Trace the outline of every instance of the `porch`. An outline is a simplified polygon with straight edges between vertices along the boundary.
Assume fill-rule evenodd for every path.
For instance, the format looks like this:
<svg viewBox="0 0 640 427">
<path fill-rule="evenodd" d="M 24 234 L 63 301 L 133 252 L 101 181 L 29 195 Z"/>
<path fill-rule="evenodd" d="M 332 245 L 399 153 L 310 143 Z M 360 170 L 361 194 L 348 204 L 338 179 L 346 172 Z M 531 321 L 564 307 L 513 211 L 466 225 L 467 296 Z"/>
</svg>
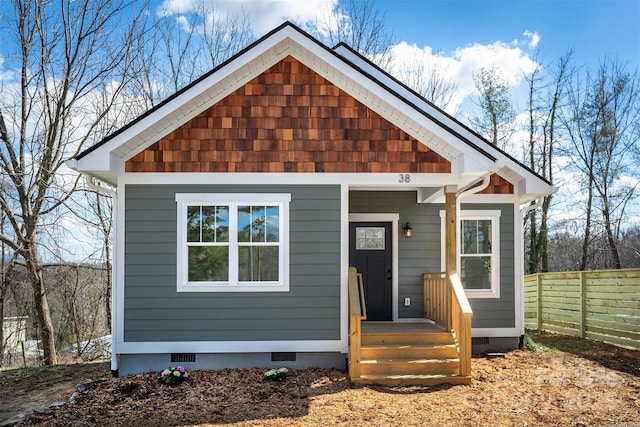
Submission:
<svg viewBox="0 0 640 427">
<path fill-rule="evenodd" d="M 404 322 L 367 322 L 362 276 L 352 266 L 349 270 L 349 373 L 353 383 L 368 384 L 380 384 L 392 386 L 406 385 L 461 384 L 471 384 L 471 322 L 472 312 L 457 274 L 446 277 L 445 273 L 427 274 L 423 275 L 424 301 L 424 321 Z"/>
</svg>

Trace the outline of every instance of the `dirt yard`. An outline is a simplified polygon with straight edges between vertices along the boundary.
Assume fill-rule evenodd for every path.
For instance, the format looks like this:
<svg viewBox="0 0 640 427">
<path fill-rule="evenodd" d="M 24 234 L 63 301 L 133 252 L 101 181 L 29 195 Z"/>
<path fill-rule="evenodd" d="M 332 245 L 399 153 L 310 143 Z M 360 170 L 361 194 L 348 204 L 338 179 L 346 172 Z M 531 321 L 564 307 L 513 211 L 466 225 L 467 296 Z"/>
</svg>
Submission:
<svg viewBox="0 0 640 427">
<path fill-rule="evenodd" d="M 106 379 L 91 390 L 81 393 L 76 400 L 61 407 L 32 414 L 18 425 L 74 426 L 97 425 L 142 426 L 201 426 L 226 424 L 240 426 L 329 426 L 338 425 L 361 426 L 517 426 L 575 426 L 600 425 L 640 426 L 640 352 L 552 335 L 540 335 L 529 341 L 531 348 L 508 353 L 503 357 L 474 357 L 473 362 L 473 384 L 468 386 L 408 387 L 357 387 L 351 385 L 345 372 L 319 369 L 292 370 L 284 382 L 263 382 L 264 369 L 189 372 L 189 380 L 175 387 L 157 384 L 158 373 L 141 374 L 122 378 L 107 378 L 108 364 L 92 364 L 0 372 L 0 425 L 17 410 L 68 398 L 77 382 L 102 377 Z"/>
</svg>

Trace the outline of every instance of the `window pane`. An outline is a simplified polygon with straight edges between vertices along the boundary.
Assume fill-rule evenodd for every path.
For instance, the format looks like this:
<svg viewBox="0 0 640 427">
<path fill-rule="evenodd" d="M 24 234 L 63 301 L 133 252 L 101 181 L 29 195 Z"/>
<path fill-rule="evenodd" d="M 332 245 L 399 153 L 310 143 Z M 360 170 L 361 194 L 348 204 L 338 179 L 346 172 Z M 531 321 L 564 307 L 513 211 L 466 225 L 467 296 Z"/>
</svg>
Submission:
<svg viewBox="0 0 640 427">
<path fill-rule="evenodd" d="M 238 206 L 238 242 L 279 242 L 280 238 L 279 233 L 279 206 Z"/>
<path fill-rule="evenodd" d="M 239 281 L 278 281 L 279 257 L 279 247 L 275 246 L 241 246 L 239 249 Z"/>
<path fill-rule="evenodd" d="M 250 241 L 255 242 L 266 242 L 266 225 L 265 208 L 262 206 L 251 206 L 251 234 Z"/>
<path fill-rule="evenodd" d="M 462 239 L 462 243 L 461 254 L 487 254 L 491 253 L 491 244 L 490 240 L 491 236 L 491 220 L 463 220 L 461 225 Z"/>
<path fill-rule="evenodd" d="M 278 206 L 267 206 L 266 209 L 266 242 L 280 242 L 279 227 L 279 217 L 280 215 Z"/>
<path fill-rule="evenodd" d="M 461 257 L 460 264 L 461 281 L 465 289 L 491 289 L 491 256 L 482 256 L 480 257 Z"/>
<path fill-rule="evenodd" d="M 201 242 L 215 242 L 216 216 L 216 206 L 202 206 L 201 209 L 202 238 Z"/>
<path fill-rule="evenodd" d="M 200 227 L 201 217 L 200 206 L 188 206 L 187 211 L 187 242 L 200 242 Z"/>
<path fill-rule="evenodd" d="M 229 259 L 229 248 L 226 246 L 190 246 L 188 249 L 188 279 L 190 282 L 207 281 L 228 281 Z"/>
<path fill-rule="evenodd" d="M 238 242 L 250 242 L 251 240 L 252 209 L 252 206 L 238 206 Z"/>
<path fill-rule="evenodd" d="M 229 242 L 229 206 L 216 206 L 216 242 Z"/>
</svg>

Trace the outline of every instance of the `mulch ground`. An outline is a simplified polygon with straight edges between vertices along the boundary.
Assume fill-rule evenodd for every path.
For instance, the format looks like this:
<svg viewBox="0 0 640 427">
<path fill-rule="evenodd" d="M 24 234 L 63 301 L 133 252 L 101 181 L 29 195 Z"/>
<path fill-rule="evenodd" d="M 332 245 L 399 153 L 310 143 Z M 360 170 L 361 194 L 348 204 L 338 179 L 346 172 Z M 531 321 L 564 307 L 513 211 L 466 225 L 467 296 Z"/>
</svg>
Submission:
<svg viewBox="0 0 640 427">
<path fill-rule="evenodd" d="M 502 357 L 473 357 L 473 383 L 469 386 L 402 387 L 354 386 L 343 371 L 320 369 L 292 370 L 283 382 L 263 382 L 264 369 L 233 369 L 189 372 L 189 379 L 178 386 L 159 385 L 157 372 L 107 379 L 60 408 L 33 414 L 17 425 L 76 426 L 94 425 L 147 426 L 235 425 L 240 426 L 329 426 L 338 425 L 361 426 L 533 426 L 560 425 L 565 426 L 609 425 L 640 426 L 640 352 L 561 336 L 546 335 L 537 337 L 536 350 L 523 349 L 507 353 Z"/>
</svg>

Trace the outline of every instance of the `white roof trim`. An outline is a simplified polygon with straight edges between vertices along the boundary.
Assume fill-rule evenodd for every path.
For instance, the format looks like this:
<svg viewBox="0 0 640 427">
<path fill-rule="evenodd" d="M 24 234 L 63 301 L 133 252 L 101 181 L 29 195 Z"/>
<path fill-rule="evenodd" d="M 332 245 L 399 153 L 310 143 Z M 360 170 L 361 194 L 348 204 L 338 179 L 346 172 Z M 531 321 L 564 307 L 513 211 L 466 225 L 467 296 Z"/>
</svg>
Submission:
<svg viewBox="0 0 640 427">
<path fill-rule="evenodd" d="M 452 172 L 466 176 L 480 176 L 497 169 L 497 162 L 486 155 L 493 156 L 516 175 L 506 177 L 513 181 L 519 177 L 536 181 L 535 187 L 542 186 L 549 190 L 549 186 L 529 171 L 491 146 L 441 111 L 435 108 L 345 48 L 339 47 L 335 50 L 377 80 L 370 79 L 360 70 L 321 46 L 291 25 L 285 25 L 209 75 L 165 103 L 159 105 L 156 110 L 131 125 L 96 149 L 77 160 L 77 169 L 111 180 L 124 174 L 124 162 L 207 109 L 281 60 L 290 55 L 334 84 L 448 160 L 452 162 Z M 478 146 L 478 151 L 453 133 L 455 132 Z M 439 124 L 402 99 L 407 100 L 433 117 Z"/>
</svg>

